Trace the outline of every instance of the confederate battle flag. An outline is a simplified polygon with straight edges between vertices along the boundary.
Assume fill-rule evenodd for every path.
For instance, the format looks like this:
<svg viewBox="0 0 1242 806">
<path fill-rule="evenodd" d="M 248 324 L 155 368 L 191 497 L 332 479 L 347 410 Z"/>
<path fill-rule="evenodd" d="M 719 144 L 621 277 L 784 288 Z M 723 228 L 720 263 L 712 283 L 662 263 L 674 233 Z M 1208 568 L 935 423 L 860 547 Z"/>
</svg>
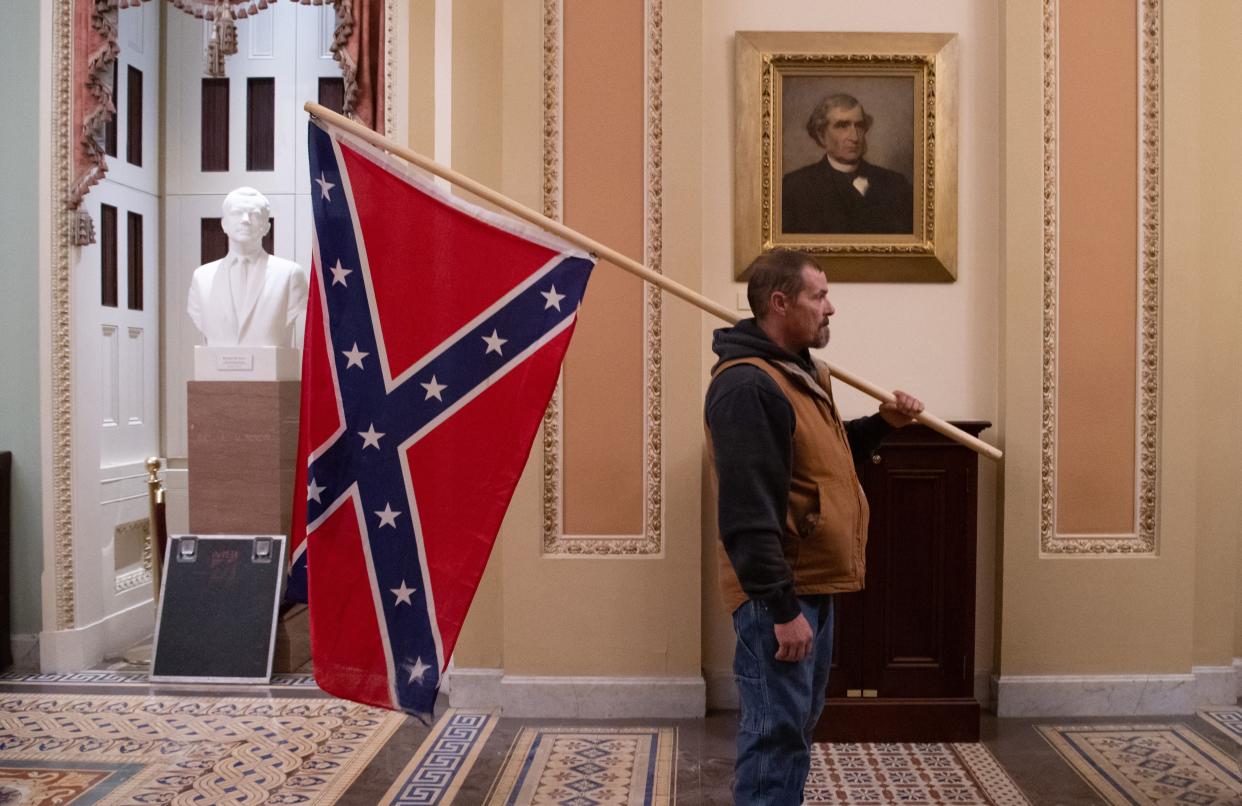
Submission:
<svg viewBox="0 0 1242 806">
<path fill-rule="evenodd" d="M 289 596 L 309 600 L 314 672 L 319 686 L 331 694 L 388 708 L 428 715 L 557 377 L 594 261 L 590 256 L 541 230 L 463 202 L 395 159 L 321 122 L 310 122 L 309 149 L 315 240 L 303 362 L 301 419 Z"/>
</svg>

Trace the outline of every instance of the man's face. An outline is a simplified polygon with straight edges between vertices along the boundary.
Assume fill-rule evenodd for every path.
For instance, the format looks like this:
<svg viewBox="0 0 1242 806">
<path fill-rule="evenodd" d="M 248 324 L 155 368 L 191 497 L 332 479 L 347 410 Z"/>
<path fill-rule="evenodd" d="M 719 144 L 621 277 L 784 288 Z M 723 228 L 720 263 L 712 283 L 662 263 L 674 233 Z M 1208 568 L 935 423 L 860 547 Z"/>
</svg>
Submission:
<svg viewBox="0 0 1242 806">
<path fill-rule="evenodd" d="M 867 126 L 864 111 L 860 105 L 849 109 L 834 108 L 829 110 L 827 123 L 823 133 L 824 147 L 828 156 L 839 162 L 852 165 L 860 161 L 865 154 Z"/>
<path fill-rule="evenodd" d="M 821 348 L 827 345 L 830 338 L 829 317 L 835 314 L 835 309 L 828 297 L 828 285 L 824 273 L 816 268 L 804 264 L 802 271 L 803 287 L 791 304 L 786 320 L 787 332 L 791 341 L 798 349 L 807 348 Z"/>
<path fill-rule="evenodd" d="M 269 217 L 260 201 L 244 198 L 231 200 L 224 206 L 221 226 L 230 239 L 242 243 L 258 242 L 266 235 L 269 227 Z"/>
</svg>

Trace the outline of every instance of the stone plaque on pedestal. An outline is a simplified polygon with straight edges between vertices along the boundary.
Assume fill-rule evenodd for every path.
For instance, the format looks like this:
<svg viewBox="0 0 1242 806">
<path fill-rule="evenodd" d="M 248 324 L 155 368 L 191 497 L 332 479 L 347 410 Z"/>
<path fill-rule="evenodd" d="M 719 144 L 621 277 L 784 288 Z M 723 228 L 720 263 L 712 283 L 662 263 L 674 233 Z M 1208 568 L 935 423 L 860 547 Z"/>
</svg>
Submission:
<svg viewBox="0 0 1242 806">
<path fill-rule="evenodd" d="M 192 381 L 188 383 L 189 532 L 196 534 L 289 534 L 299 417 L 300 382 L 294 381 Z"/>
</svg>

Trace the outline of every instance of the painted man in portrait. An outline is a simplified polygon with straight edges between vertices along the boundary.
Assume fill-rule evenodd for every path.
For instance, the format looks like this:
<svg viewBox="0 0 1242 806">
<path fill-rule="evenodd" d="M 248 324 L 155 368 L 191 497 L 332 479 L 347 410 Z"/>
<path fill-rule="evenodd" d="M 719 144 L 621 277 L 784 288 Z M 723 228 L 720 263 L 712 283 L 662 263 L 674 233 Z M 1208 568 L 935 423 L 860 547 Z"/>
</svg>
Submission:
<svg viewBox="0 0 1242 806">
<path fill-rule="evenodd" d="M 910 182 L 903 174 L 866 162 L 867 134 L 874 120 L 853 95 L 834 94 L 826 97 L 815 107 L 806 124 L 807 133 L 824 151 L 824 158 L 784 175 L 782 185 L 782 232 L 789 233 L 909 234 L 913 232 L 913 190 Z"/>
</svg>

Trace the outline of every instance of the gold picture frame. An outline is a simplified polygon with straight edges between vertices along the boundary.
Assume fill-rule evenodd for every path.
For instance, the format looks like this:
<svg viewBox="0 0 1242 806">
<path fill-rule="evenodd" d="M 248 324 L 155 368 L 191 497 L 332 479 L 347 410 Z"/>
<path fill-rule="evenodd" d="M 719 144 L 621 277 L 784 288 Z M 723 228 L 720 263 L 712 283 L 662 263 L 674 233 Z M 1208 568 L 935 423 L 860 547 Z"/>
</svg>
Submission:
<svg viewBox="0 0 1242 806">
<path fill-rule="evenodd" d="M 747 280 L 745 269 L 757 254 L 781 247 L 803 250 L 814 256 L 832 282 L 953 282 L 957 272 L 957 35 L 950 34 L 775 32 L 739 31 L 735 36 L 736 96 L 734 227 L 734 273 L 737 280 Z M 861 149 L 853 143 L 849 165 L 832 161 L 824 110 L 844 109 L 852 100 L 864 120 Z M 854 174 L 837 171 L 835 167 L 854 168 Z"/>
</svg>

